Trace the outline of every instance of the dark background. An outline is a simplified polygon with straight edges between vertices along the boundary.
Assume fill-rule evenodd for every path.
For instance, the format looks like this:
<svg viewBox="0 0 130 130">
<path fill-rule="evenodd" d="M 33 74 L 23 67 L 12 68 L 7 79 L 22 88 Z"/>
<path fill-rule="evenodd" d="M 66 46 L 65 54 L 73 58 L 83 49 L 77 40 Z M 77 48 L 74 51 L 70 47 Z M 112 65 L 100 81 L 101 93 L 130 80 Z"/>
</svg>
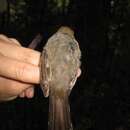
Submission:
<svg viewBox="0 0 130 130">
<path fill-rule="evenodd" d="M 17 0 L 19 1 L 12 0 L 0 0 L 0 33 L 4 34 L 10 37 L 14 37 L 20 41 L 23 46 L 27 46 L 38 33 L 41 33 L 43 37 L 43 42 L 37 47 L 37 51 L 41 51 L 48 38 L 62 25 L 66 25 L 74 29 L 76 38 L 79 42 L 82 53 L 82 74 L 75 86 L 70 96 L 71 112 L 74 130 L 129 130 L 130 126 L 130 89 L 128 84 L 130 76 L 129 68 L 130 58 L 129 54 L 130 48 L 130 0 L 95 0 L 97 1 L 89 0 Z M 43 97 L 40 87 L 36 87 L 35 96 L 33 99 L 22 99 L 18 98 L 15 100 L 8 102 L 0 103 L 0 130 L 47 130 L 48 112 L 48 99 Z"/>
</svg>

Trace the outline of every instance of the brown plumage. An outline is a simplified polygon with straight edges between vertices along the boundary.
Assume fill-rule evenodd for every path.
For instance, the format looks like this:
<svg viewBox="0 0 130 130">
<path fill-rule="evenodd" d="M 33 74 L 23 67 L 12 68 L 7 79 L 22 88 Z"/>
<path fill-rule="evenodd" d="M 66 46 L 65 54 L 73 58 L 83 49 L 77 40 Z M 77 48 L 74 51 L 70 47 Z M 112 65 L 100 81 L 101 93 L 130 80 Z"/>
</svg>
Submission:
<svg viewBox="0 0 130 130">
<path fill-rule="evenodd" d="M 80 67 L 80 60 L 81 54 L 78 43 L 75 39 L 74 37 L 74 33 L 70 28 L 66 27 L 62 27 L 51 37 L 50 37 L 47 43 L 43 49 L 42 55 L 41 58 L 41 84 L 43 92 L 45 97 L 49 97 L 49 130 L 73 130 L 70 115 L 70 111 L 68 98 L 71 91 L 77 79 L 77 72 Z"/>
</svg>

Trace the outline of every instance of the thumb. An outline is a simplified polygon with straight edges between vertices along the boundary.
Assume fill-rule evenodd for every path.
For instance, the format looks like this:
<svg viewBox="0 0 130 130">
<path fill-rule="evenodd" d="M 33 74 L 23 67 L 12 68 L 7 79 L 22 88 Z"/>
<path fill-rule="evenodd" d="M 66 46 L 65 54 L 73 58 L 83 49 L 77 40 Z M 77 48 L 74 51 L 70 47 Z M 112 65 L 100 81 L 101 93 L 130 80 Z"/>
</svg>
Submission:
<svg viewBox="0 0 130 130">
<path fill-rule="evenodd" d="M 1 58 L 0 63 L 1 67 L 0 68 L 0 75 L 5 77 L 17 80 L 28 83 L 36 83 L 38 84 L 40 80 L 40 73 L 39 68 L 38 66 L 27 63 L 13 59 L 7 57 L 0 54 L 0 60 Z"/>
</svg>

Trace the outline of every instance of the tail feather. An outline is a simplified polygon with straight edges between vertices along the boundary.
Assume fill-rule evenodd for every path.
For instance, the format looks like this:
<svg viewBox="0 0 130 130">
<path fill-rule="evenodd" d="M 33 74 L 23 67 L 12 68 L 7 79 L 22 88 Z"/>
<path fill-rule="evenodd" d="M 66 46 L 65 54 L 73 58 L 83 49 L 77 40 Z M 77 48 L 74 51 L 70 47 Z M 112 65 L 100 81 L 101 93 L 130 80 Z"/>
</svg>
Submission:
<svg viewBox="0 0 130 130">
<path fill-rule="evenodd" d="M 65 96 L 61 98 L 60 96 L 60 98 L 55 96 L 50 95 L 49 108 L 49 130 L 73 130 L 70 116 L 70 111 L 68 99 L 68 97 L 66 94 Z"/>
</svg>

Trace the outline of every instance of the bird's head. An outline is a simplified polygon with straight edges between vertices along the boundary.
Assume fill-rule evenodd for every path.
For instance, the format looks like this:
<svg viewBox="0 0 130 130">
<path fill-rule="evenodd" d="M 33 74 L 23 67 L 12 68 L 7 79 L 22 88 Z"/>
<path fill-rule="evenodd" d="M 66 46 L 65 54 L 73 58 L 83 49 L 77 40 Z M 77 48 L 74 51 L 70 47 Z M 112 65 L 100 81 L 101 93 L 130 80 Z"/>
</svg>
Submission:
<svg viewBox="0 0 130 130">
<path fill-rule="evenodd" d="M 66 26 L 63 26 L 59 28 L 58 31 L 59 32 L 64 33 L 72 37 L 74 37 L 74 31 L 70 28 Z"/>
</svg>

